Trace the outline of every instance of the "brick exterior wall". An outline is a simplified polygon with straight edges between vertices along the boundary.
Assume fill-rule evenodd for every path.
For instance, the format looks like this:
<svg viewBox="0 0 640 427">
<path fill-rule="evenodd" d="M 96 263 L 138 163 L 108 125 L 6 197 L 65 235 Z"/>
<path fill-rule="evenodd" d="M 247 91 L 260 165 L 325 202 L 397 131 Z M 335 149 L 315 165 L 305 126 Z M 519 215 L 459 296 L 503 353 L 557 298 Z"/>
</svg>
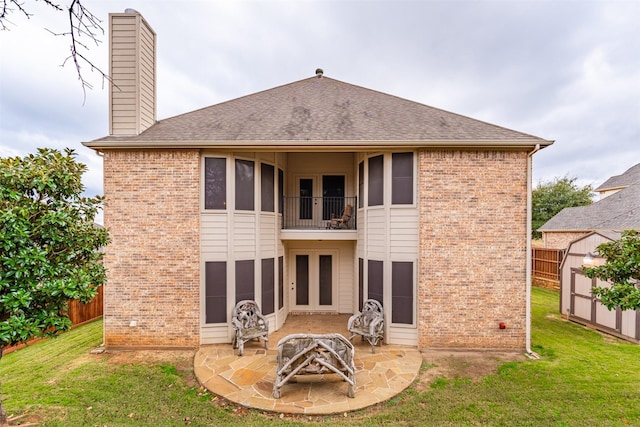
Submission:
<svg viewBox="0 0 640 427">
<path fill-rule="evenodd" d="M 199 345 L 200 302 L 199 183 L 199 150 L 148 150 L 144 151 L 106 151 L 104 155 L 104 184 L 106 203 L 104 218 L 105 226 L 109 229 L 112 242 L 106 249 L 105 260 L 108 278 L 104 291 L 104 340 L 107 347 L 133 346 L 166 347 L 191 347 Z M 137 321 L 137 326 L 130 327 L 131 320 Z"/>
<path fill-rule="evenodd" d="M 524 349 L 526 345 L 526 277 L 527 153 L 511 151 L 483 151 L 421 150 L 419 154 L 420 227 L 420 247 L 418 281 L 418 320 L 420 348 L 457 348 Z M 499 322 L 505 322 L 506 329 L 499 329 Z"/>
<path fill-rule="evenodd" d="M 560 290 L 560 281 L 558 280 L 550 279 L 546 278 L 538 277 L 534 275 L 532 278 L 532 286 L 534 286 L 548 289 L 558 291 Z"/>
<path fill-rule="evenodd" d="M 584 231 L 582 232 L 543 232 L 543 243 L 545 248 L 562 249 L 567 249 L 570 243 L 584 236 L 591 231 Z"/>
</svg>

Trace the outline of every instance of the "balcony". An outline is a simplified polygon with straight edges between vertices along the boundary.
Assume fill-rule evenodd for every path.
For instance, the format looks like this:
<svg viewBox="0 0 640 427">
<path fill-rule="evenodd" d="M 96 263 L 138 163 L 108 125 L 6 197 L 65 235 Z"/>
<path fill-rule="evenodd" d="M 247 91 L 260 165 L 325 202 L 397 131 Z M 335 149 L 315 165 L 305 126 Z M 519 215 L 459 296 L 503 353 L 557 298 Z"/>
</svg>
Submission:
<svg viewBox="0 0 640 427">
<path fill-rule="evenodd" d="M 291 239 L 295 240 L 308 238 L 312 239 L 341 240 L 355 240 L 357 225 L 357 197 L 283 197 L 282 202 L 283 206 L 282 227 L 281 238 L 284 240 Z M 351 206 L 351 215 L 347 218 L 344 214 L 347 206 Z"/>
</svg>

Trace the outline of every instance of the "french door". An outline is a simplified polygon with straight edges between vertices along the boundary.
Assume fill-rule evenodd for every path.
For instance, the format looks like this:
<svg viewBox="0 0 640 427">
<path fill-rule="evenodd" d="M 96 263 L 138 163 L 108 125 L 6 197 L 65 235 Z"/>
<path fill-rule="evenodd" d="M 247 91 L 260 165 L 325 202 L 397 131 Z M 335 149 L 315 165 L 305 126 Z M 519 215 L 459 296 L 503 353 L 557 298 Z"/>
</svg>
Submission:
<svg viewBox="0 0 640 427">
<path fill-rule="evenodd" d="M 291 291 L 291 306 L 294 311 L 335 311 L 337 306 L 337 251 L 312 251 L 293 251 L 290 265 L 292 269 L 290 277 L 292 277 Z"/>
<path fill-rule="evenodd" d="M 323 221 L 329 220 L 333 217 L 340 217 L 344 208 L 345 184 L 345 175 L 323 175 L 321 176 L 315 176 L 299 177 L 297 181 L 297 190 L 299 197 L 297 212 L 300 225 L 310 227 L 321 225 Z"/>
</svg>

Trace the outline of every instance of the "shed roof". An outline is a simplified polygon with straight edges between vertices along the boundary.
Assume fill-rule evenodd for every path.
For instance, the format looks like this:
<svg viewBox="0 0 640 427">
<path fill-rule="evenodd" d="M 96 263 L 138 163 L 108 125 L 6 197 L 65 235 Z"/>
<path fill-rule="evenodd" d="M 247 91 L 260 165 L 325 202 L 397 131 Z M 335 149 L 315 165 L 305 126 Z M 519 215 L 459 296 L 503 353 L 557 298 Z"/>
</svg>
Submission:
<svg viewBox="0 0 640 427">
<path fill-rule="evenodd" d="M 271 146 L 289 147 L 296 146 L 340 147 L 381 145 L 496 146 L 534 147 L 537 143 L 543 146 L 551 145 L 551 141 L 369 89 L 321 76 L 305 79 L 159 121 L 139 135 L 125 136 L 108 136 L 83 144 L 95 149 L 149 147 L 204 147 L 229 145 L 234 147 Z"/>
</svg>

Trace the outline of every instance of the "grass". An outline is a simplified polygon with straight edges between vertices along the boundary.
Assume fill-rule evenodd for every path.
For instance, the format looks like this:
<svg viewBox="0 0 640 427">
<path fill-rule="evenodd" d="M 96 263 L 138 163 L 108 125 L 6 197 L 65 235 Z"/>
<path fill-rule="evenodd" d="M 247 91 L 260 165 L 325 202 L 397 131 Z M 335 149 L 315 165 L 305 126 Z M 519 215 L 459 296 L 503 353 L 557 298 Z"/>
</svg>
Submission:
<svg viewBox="0 0 640 427">
<path fill-rule="evenodd" d="M 195 385 L 189 361 L 166 360 L 150 363 L 115 363 L 104 355 L 90 355 L 89 351 L 100 344 L 102 337 L 101 322 L 94 322 L 71 331 L 56 339 L 48 340 L 4 356 L 0 362 L 3 404 L 8 413 L 24 415 L 21 421 L 35 421 L 44 426 L 141 426 L 215 425 L 238 426 L 258 426 L 276 422 L 284 426 L 308 424 L 369 426 L 374 425 L 430 425 L 607 426 L 640 425 L 640 346 L 624 342 L 562 320 L 557 312 L 558 296 L 556 292 L 534 288 L 532 300 L 534 350 L 540 354 L 540 360 L 503 363 L 496 373 L 475 381 L 459 376 L 435 378 L 428 387 L 413 386 L 391 400 L 373 408 L 350 413 L 345 416 L 280 416 L 228 405 Z M 423 370 L 434 368 L 425 363 Z"/>
</svg>

